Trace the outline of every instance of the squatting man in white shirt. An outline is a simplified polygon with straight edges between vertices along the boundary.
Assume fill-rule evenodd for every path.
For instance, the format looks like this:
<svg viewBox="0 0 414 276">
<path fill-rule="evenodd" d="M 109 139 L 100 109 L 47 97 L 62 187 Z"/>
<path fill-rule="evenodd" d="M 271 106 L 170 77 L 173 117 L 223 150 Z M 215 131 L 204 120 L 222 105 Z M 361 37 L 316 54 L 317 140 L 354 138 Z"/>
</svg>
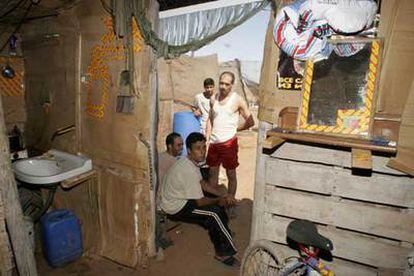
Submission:
<svg viewBox="0 0 414 276">
<path fill-rule="evenodd" d="M 206 139 L 203 134 L 194 132 L 189 135 L 186 140 L 186 144 L 188 155 L 179 159 L 166 173 L 161 190 L 161 198 L 160 207 L 171 219 L 186 222 L 198 224 L 207 230 L 211 241 L 213 243 L 215 251 L 215 259 L 226 265 L 239 267 L 240 261 L 234 256 L 237 252 L 233 242 L 231 232 L 228 226 L 228 218 L 224 208 L 235 203 L 234 197 L 226 195 L 215 198 L 209 198 L 204 196 L 203 191 L 217 195 L 221 193 L 214 190 L 207 182 L 203 180 L 199 168 L 197 164 L 204 161 L 206 156 Z"/>
</svg>

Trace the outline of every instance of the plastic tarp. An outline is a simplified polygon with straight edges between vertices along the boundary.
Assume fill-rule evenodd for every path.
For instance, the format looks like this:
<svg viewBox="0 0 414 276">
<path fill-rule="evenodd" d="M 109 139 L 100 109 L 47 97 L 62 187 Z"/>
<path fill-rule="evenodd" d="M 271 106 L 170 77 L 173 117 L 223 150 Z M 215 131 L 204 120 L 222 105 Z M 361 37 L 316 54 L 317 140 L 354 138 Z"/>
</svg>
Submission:
<svg viewBox="0 0 414 276">
<path fill-rule="evenodd" d="M 160 38 L 171 45 L 183 45 L 191 43 L 198 40 L 202 40 L 212 36 L 227 26 L 231 26 L 235 27 L 258 12 L 263 8 L 263 1 L 259 1 L 257 2 L 247 3 L 238 5 L 230 6 L 207 10 L 193 12 L 185 14 L 164 18 L 160 18 L 159 29 Z"/>
<path fill-rule="evenodd" d="M 372 0 L 337 0 L 333 1 L 319 0 L 309 0 L 309 6 L 316 18 L 321 18 L 326 19 L 331 28 L 336 32 L 345 33 L 356 33 L 365 29 L 371 25 L 375 17 L 377 10 L 377 4 Z"/>
<path fill-rule="evenodd" d="M 341 56 L 350 56 L 359 52 L 362 48 L 362 44 L 352 43 L 333 45 L 327 42 L 328 37 L 336 33 L 344 34 L 351 33 L 357 33 L 371 26 L 377 10 L 377 4 L 371 0 L 337 0 L 333 1 L 317 0 L 298 0 L 291 4 L 281 8 L 277 14 L 274 29 L 274 38 L 277 45 L 286 53 L 295 59 L 304 60 L 311 58 L 316 61 L 324 59 L 330 55 L 332 51 Z"/>
</svg>

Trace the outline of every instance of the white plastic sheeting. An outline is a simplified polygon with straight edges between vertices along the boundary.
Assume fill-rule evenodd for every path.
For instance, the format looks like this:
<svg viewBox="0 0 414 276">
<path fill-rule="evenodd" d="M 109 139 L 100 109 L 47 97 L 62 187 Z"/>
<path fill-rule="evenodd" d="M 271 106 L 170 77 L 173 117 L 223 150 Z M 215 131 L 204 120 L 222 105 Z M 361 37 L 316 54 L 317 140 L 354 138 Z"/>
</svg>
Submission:
<svg viewBox="0 0 414 276">
<path fill-rule="evenodd" d="M 317 61 L 328 58 L 333 50 L 340 56 L 350 56 L 355 54 L 363 48 L 363 44 L 357 43 L 352 43 L 332 45 L 327 40 L 328 37 L 338 32 L 342 34 L 349 33 L 356 33 L 364 30 L 372 25 L 377 9 L 376 3 L 372 0 L 298 0 L 290 4 L 285 6 L 278 11 L 275 22 L 274 31 L 274 38 L 276 43 L 285 53 L 294 58 L 300 60 L 306 60 L 311 58 Z"/>
<path fill-rule="evenodd" d="M 309 0 L 309 5 L 315 17 L 326 19 L 331 28 L 336 32 L 347 33 L 355 33 L 363 30 L 371 25 L 375 17 L 377 10 L 377 4 L 372 0 L 337 0 L 333 1 L 319 0 Z"/>
<path fill-rule="evenodd" d="M 317 60 L 322 60 L 329 56 L 333 49 L 333 46 L 328 43 L 326 38 L 333 33 L 332 32 L 326 20 L 321 18 L 315 17 L 309 5 L 309 1 L 305 0 L 299 0 L 280 9 L 277 14 L 274 29 L 274 38 L 277 45 L 286 53 L 293 58 L 301 60 L 306 60 L 311 57 Z"/>
<path fill-rule="evenodd" d="M 248 3 L 200 11 L 193 12 L 164 18 L 160 18 L 159 27 L 159 34 L 161 39 L 172 45 L 184 45 L 197 40 L 201 40 L 213 35 L 224 28 L 228 28 L 237 26 L 239 22 L 247 16 L 252 15 L 259 11 L 263 1 L 258 1 L 256 2 Z"/>
</svg>

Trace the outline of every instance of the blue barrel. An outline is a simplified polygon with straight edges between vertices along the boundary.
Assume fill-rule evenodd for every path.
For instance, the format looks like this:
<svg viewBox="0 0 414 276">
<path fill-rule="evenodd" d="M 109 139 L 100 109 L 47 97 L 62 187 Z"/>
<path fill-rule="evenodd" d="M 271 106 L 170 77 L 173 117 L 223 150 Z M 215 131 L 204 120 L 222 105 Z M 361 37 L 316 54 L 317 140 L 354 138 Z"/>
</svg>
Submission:
<svg viewBox="0 0 414 276">
<path fill-rule="evenodd" d="M 70 262 L 75 260 L 81 256 L 83 251 L 80 222 L 74 213 L 68 210 L 62 209 L 54 210 L 44 215 L 41 219 L 41 233 L 43 252 L 46 259 L 50 266 L 55 267 L 60 267 Z"/>
<path fill-rule="evenodd" d="M 173 131 L 180 134 L 182 137 L 184 142 L 184 146 L 183 151 L 181 155 L 186 155 L 187 153 L 185 145 L 185 141 L 188 135 L 193 132 L 200 132 L 200 123 L 199 121 L 193 113 L 194 112 L 188 111 L 184 111 L 182 112 L 178 112 L 174 113 L 173 126 Z"/>
</svg>

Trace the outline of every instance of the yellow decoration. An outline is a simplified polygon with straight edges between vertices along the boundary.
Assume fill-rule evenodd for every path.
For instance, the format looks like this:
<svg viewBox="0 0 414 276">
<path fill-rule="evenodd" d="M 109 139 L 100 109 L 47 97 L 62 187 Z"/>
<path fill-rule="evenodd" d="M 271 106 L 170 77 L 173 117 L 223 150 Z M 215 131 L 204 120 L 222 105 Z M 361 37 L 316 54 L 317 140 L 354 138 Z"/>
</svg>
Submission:
<svg viewBox="0 0 414 276">
<path fill-rule="evenodd" d="M 358 135 L 359 134 L 368 133 L 371 120 L 371 116 L 373 105 L 373 98 L 375 90 L 376 81 L 379 62 L 380 44 L 378 40 L 372 41 L 367 83 L 365 91 L 364 107 L 361 109 L 338 110 L 336 125 L 334 126 L 330 126 L 311 124 L 307 123 L 308 114 L 311 89 L 313 77 L 313 73 L 314 65 L 313 61 L 308 61 L 306 66 L 302 98 L 301 111 L 299 119 L 299 129 L 308 131 L 312 131 L 325 133 Z M 358 127 L 351 126 L 346 122 L 353 119 L 358 122 Z"/>
<path fill-rule="evenodd" d="M 106 107 L 108 103 L 110 91 L 110 88 L 113 82 L 112 77 L 109 71 L 109 63 L 115 61 L 123 61 L 125 58 L 125 49 L 122 40 L 115 35 L 113 28 L 112 19 L 108 17 L 102 19 L 106 29 L 106 33 L 101 37 L 99 45 L 93 47 L 91 53 L 91 61 L 87 70 L 87 80 L 86 84 L 87 94 L 87 106 L 86 111 L 89 116 L 99 119 L 104 117 Z M 136 53 L 142 50 L 143 44 L 143 39 L 139 31 L 135 21 L 133 21 L 133 36 L 134 52 Z M 100 98 L 98 102 L 94 102 L 93 97 L 94 94 L 100 94 Z M 97 84 L 101 84 L 98 89 Z"/>
</svg>

